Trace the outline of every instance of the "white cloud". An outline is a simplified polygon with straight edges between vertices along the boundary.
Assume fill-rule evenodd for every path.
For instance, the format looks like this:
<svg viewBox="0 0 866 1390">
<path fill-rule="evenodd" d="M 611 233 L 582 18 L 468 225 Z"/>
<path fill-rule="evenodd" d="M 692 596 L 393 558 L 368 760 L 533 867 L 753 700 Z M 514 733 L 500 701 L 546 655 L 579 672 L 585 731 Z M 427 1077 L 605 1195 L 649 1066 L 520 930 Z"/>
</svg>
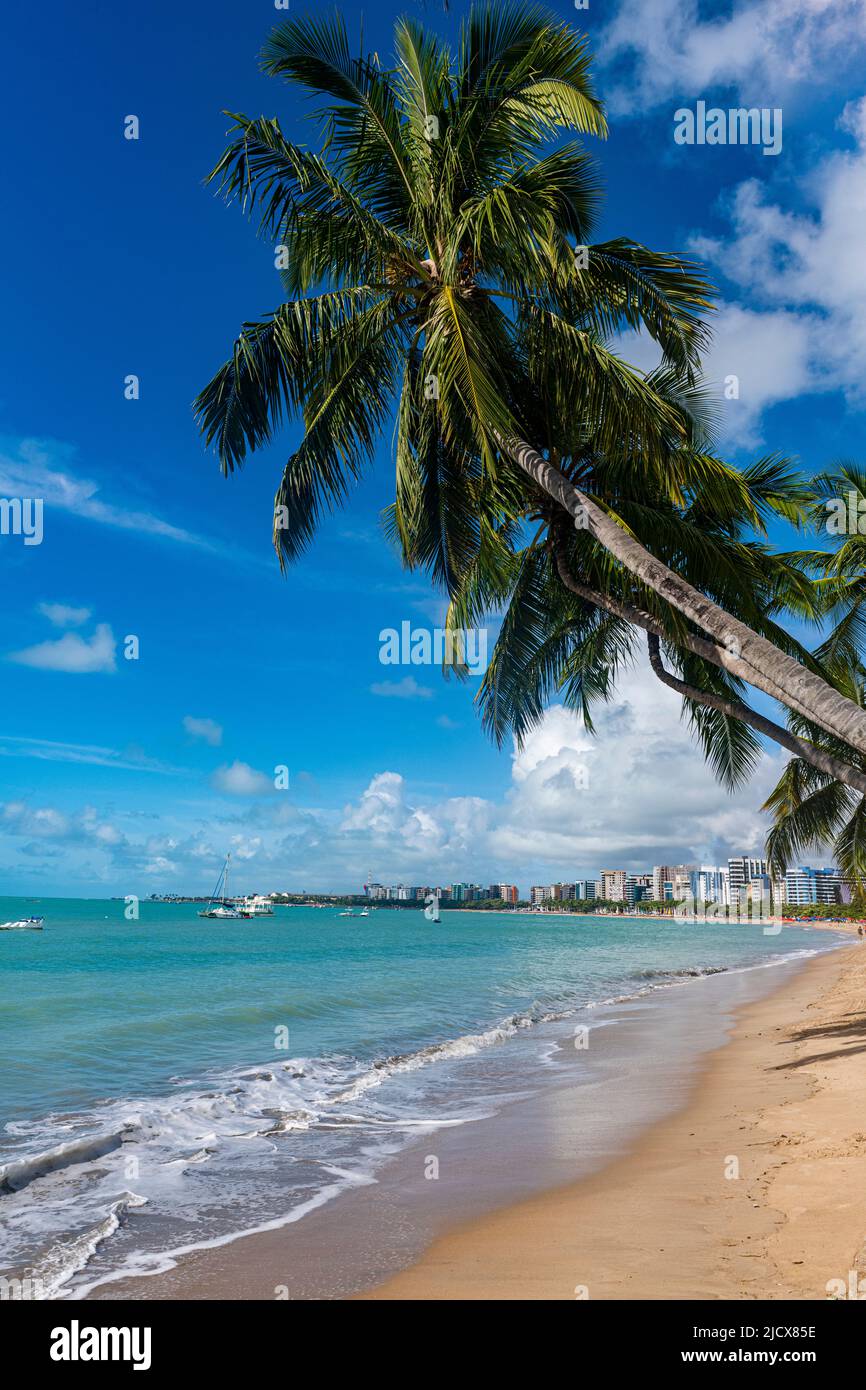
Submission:
<svg viewBox="0 0 866 1390">
<path fill-rule="evenodd" d="M 262 846 L 262 837 L 246 837 L 242 835 L 231 836 L 231 852 L 234 859 L 248 861 L 256 858 Z"/>
<path fill-rule="evenodd" d="M 231 764 L 222 766 L 215 771 L 211 779 L 212 784 L 217 791 L 234 796 L 260 796 L 274 791 L 274 783 L 267 775 L 254 769 L 247 763 L 237 760 Z"/>
<path fill-rule="evenodd" d="M 303 808 L 275 794 L 269 778 L 240 761 L 218 770 L 212 781 L 217 790 L 237 797 L 262 797 L 224 815 L 209 804 L 206 832 L 195 819 L 184 823 L 176 807 L 164 815 L 165 830 L 139 841 L 124 834 L 123 823 L 139 824 L 133 811 L 109 816 L 44 807 L 35 812 L 20 801 L 0 810 L 0 831 L 20 839 L 20 852 L 38 865 L 37 847 L 69 844 L 68 863 L 70 881 L 77 881 L 76 840 L 101 856 L 101 877 L 118 891 L 167 889 L 208 891 L 227 847 L 237 864 L 236 891 L 357 887 L 370 880 L 432 884 L 463 880 L 517 882 L 522 888 L 610 868 L 641 869 L 668 862 L 724 862 L 730 854 L 759 851 L 769 824 L 759 809 L 786 761 L 778 749 L 765 754 L 753 781 L 731 796 L 714 779 L 680 715 L 680 701 L 642 665 L 624 675 L 614 700 L 596 710 L 597 736 L 589 735 L 576 715 L 554 705 L 511 758 L 509 786 L 500 796 L 418 794 L 396 770 L 381 771 L 339 811 Z M 470 766 L 464 780 L 472 786 Z"/>
<path fill-rule="evenodd" d="M 762 416 L 771 406 L 806 395 L 840 390 L 854 409 L 866 407 L 866 258 L 862 253 L 862 226 L 866 220 L 866 98 L 847 106 L 839 124 L 858 141 L 856 149 L 831 151 L 793 191 L 810 210 L 793 212 L 770 200 L 766 186 L 755 179 L 739 183 L 726 202 L 731 235 L 722 237 L 694 233 L 689 239 L 689 250 L 718 270 L 735 286 L 741 300 L 725 302 L 709 320 L 714 339 L 703 360 L 705 378 L 720 404 L 724 442 L 750 447 L 762 440 Z M 614 346 L 631 364 L 648 371 L 660 360 L 657 346 L 645 335 L 624 334 Z"/>
<path fill-rule="evenodd" d="M 717 411 L 720 433 L 726 444 L 749 448 L 762 440 L 761 416 L 766 409 L 800 394 L 818 390 L 826 375 L 814 365 L 817 338 L 823 336 L 824 326 L 818 316 L 781 309 L 757 310 L 728 302 L 711 318 L 712 344 L 702 357 L 704 380 Z M 657 367 L 661 356 L 657 344 L 645 334 L 623 334 L 617 340 L 615 348 L 626 361 L 645 372 Z"/>
<path fill-rule="evenodd" d="M 597 712 L 597 736 L 589 735 L 576 715 L 556 705 L 512 756 L 512 786 L 501 803 L 471 796 L 424 804 L 411 797 L 402 776 L 393 770 L 376 775 L 358 800 L 346 807 L 336 832 L 323 841 L 323 860 L 361 872 L 371 863 L 385 877 L 427 882 L 501 873 L 508 878 L 538 872 L 546 864 L 552 874 L 591 872 L 606 867 L 636 867 L 657 862 L 725 859 L 729 853 L 758 850 L 768 825 L 758 808 L 781 771 L 785 759 L 775 751 L 765 756 L 753 783 L 731 796 L 717 785 L 680 717 L 680 701 L 643 667 L 623 677 L 617 697 Z"/>
<path fill-rule="evenodd" d="M 65 604 L 44 602 L 37 605 L 37 610 L 55 626 L 62 627 L 78 627 L 88 620 L 91 615 L 91 609 L 83 607 L 73 607 Z"/>
<path fill-rule="evenodd" d="M 814 212 L 792 212 L 769 200 L 765 187 L 753 179 L 738 185 L 728 205 L 732 236 L 725 239 L 694 235 L 689 243 L 693 252 L 719 266 L 727 278 L 737 285 L 753 308 L 722 311 L 721 340 L 734 322 L 729 360 L 741 355 L 745 391 L 754 383 L 758 397 L 765 392 L 768 400 L 789 398 L 808 391 L 842 390 L 852 405 L 862 408 L 866 396 L 866 261 L 862 253 L 862 228 L 866 214 L 866 98 L 847 106 L 840 123 L 857 141 L 856 149 L 829 153 L 801 186 L 801 193 Z"/>
<path fill-rule="evenodd" d="M 99 495 L 100 487 L 96 482 L 75 476 L 70 470 L 66 462 L 73 452 L 68 446 L 29 439 L 20 442 L 14 452 L 0 452 L 0 494 L 5 496 L 38 497 L 50 508 L 55 508 L 104 525 L 151 535 L 212 550 L 210 542 L 168 522 L 153 514 L 103 500 Z"/>
<path fill-rule="evenodd" d="M 71 816 L 53 807 L 32 807 L 25 801 L 11 801 L 0 805 L 0 829 L 11 835 L 26 837 L 39 841 L 47 840 L 79 844 L 89 842 L 102 849 L 117 849 L 125 844 L 124 836 L 115 825 L 101 818 L 95 808 L 85 807 L 80 813 Z"/>
<path fill-rule="evenodd" d="M 98 625 L 90 639 L 86 639 L 75 633 L 68 633 L 55 641 L 47 641 L 8 655 L 7 660 L 33 668 L 79 674 L 88 673 L 113 673 L 116 669 L 115 650 L 116 644 L 111 627 L 104 623 Z"/>
<path fill-rule="evenodd" d="M 133 771 L 155 772 L 172 774 L 182 771 L 145 755 L 139 748 L 131 747 L 121 750 L 95 745 L 80 745 L 67 742 L 14 735 L 0 734 L 0 756 L 28 758 L 44 761 L 76 763 Z"/>
<path fill-rule="evenodd" d="M 192 737 L 203 741 L 213 746 L 221 745 L 223 734 L 223 727 L 211 718 L 199 718 L 187 715 L 183 720 L 184 729 Z"/>
<path fill-rule="evenodd" d="M 371 693 L 380 697 L 404 699 L 413 699 L 418 698 L 425 699 L 432 698 L 433 692 L 431 688 L 421 685 L 410 675 L 397 682 L 383 682 L 375 683 L 370 686 Z"/>
<path fill-rule="evenodd" d="M 610 23 L 602 30 L 596 51 L 602 67 L 626 63 L 628 78 L 604 91 L 613 113 L 635 113 L 681 96 L 705 97 L 712 88 L 732 88 L 747 105 L 778 106 L 797 84 L 807 84 L 810 94 L 822 84 L 837 80 L 843 65 L 856 61 L 866 44 L 866 5 L 863 0 L 736 0 L 726 14 L 703 19 L 698 0 L 642 0 L 638 10 L 624 0 Z"/>
</svg>

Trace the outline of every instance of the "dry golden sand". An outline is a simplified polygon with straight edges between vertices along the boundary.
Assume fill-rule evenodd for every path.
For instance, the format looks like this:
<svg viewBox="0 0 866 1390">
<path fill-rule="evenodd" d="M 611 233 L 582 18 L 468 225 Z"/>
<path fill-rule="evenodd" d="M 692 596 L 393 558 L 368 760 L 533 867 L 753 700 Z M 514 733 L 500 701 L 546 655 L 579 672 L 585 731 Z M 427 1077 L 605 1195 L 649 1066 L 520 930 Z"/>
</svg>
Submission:
<svg viewBox="0 0 866 1390">
<path fill-rule="evenodd" d="M 866 1275 L 866 942 L 815 959 L 783 989 L 740 1012 L 730 1042 L 710 1057 L 685 1108 L 646 1133 L 628 1155 L 588 1180 L 532 1198 L 461 1227 L 436 1240 L 416 1264 L 360 1297 L 399 1300 L 574 1299 L 583 1285 L 591 1299 L 826 1299 L 828 1279 L 848 1280 L 850 1269 Z M 737 1162 L 739 1178 L 725 1177 Z"/>
</svg>

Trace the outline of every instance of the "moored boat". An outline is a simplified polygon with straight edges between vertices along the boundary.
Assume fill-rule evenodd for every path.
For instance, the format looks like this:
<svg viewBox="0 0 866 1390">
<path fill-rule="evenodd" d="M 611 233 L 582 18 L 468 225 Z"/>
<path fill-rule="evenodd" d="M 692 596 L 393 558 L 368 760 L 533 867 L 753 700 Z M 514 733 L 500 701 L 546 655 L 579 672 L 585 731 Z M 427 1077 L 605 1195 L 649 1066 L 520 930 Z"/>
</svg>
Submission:
<svg viewBox="0 0 866 1390">
<path fill-rule="evenodd" d="M 25 930 L 44 930 L 44 917 L 29 917 L 31 918 L 21 919 L 0 924 L 0 931 Z"/>
<path fill-rule="evenodd" d="M 249 895 L 237 903 L 241 916 L 248 918 L 271 917 L 275 915 L 272 900 L 262 895 Z"/>
<path fill-rule="evenodd" d="M 228 853 L 214 890 L 206 908 L 199 912 L 198 917 L 203 918 L 225 920 L 240 920 L 244 915 L 235 903 L 228 898 L 228 875 L 231 855 Z"/>
</svg>

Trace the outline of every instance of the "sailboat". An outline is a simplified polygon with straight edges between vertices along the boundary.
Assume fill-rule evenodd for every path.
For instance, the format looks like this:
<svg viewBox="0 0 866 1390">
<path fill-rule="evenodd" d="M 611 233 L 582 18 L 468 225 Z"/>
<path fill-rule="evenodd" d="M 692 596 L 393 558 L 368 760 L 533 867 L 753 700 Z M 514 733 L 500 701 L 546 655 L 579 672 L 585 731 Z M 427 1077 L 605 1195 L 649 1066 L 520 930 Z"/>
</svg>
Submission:
<svg viewBox="0 0 866 1390">
<path fill-rule="evenodd" d="M 228 875 L 231 855 L 229 851 L 213 892 L 206 908 L 199 912 L 198 916 L 202 918 L 221 919 L 241 919 L 243 914 L 234 903 L 228 899 Z"/>
<path fill-rule="evenodd" d="M 439 897 L 435 894 L 431 894 L 426 897 L 424 915 L 427 920 L 434 923 L 440 923 Z"/>
</svg>

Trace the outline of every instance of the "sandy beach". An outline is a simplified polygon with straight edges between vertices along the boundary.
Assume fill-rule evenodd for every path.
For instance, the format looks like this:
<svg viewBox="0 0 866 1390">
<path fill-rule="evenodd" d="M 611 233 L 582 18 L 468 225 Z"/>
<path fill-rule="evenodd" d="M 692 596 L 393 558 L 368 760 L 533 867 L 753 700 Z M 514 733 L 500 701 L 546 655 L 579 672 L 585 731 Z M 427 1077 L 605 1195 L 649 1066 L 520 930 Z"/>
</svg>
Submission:
<svg viewBox="0 0 866 1390">
<path fill-rule="evenodd" d="M 436 1241 L 415 1265 L 362 1297 L 429 1300 L 546 1299 L 827 1299 L 829 1281 L 866 1273 L 866 951 L 860 943 L 810 962 L 791 983 L 740 1013 L 731 1041 L 709 1059 L 685 1108 L 646 1133 L 627 1156 L 586 1181 L 530 1199 L 462 1227 Z"/>
<path fill-rule="evenodd" d="M 866 949 L 851 928 L 852 944 L 774 969 L 709 976 L 644 999 L 615 1004 L 597 1034 L 605 1065 L 590 1085 L 581 1074 L 581 1055 L 569 1047 L 556 1089 L 523 1099 L 495 1118 L 442 1131 L 397 1156 L 380 1180 L 319 1207 L 297 1221 L 183 1253 L 171 1268 L 146 1278 L 125 1277 L 93 1287 L 87 1297 L 99 1299 L 339 1299 L 355 1297 L 396 1300 L 593 1299 L 826 1299 L 828 1282 L 866 1273 Z M 430 1149 L 439 1156 L 442 1181 L 426 1181 Z"/>
</svg>

